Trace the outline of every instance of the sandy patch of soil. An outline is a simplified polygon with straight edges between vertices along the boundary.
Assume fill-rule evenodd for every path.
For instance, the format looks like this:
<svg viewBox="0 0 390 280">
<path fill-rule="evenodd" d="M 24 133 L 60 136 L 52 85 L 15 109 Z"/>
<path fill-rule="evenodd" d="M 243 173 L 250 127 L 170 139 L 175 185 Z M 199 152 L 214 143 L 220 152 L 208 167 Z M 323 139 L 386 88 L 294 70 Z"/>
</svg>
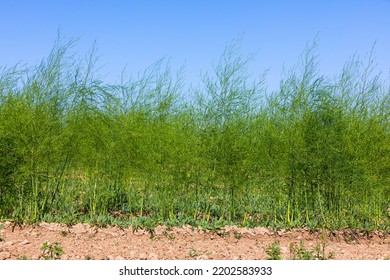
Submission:
<svg viewBox="0 0 390 280">
<path fill-rule="evenodd" d="M 43 259 L 42 248 L 43 243 L 53 244 L 58 241 L 64 252 L 61 256 L 61 259 L 81 260 L 85 259 L 100 260 L 176 260 L 195 260 L 236 260 L 240 259 L 247 260 L 267 259 L 266 248 L 274 242 L 279 242 L 282 259 L 291 259 L 290 244 L 295 243 L 299 248 L 299 242 L 303 241 L 306 249 L 311 252 L 316 245 L 322 247 L 325 243 L 325 255 L 329 257 L 332 252 L 334 259 L 345 260 L 351 260 L 390 259 L 390 237 L 380 232 L 374 232 L 367 234 L 361 232 L 341 231 L 334 233 L 311 232 L 305 229 L 299 229 L 275 231 L 265 228 L 249 229 L 245 228 L 229 227 L 216 231 L 206 231 L 188 226 L 180 228 L 167 228 L 162 226 L 156 227 L 153 234 L 143 230 L 133 231 L 132 228 L 122 229 L 117 227 L 99 228 L 83 224 L 79 224 L 69 227 L 65 225 L 50 223 L 41 223 L 37 225 L 31 225 L 15 226 L 9 222 L 0 223 L 0 260 L 17 259 Z"/>
</svg>

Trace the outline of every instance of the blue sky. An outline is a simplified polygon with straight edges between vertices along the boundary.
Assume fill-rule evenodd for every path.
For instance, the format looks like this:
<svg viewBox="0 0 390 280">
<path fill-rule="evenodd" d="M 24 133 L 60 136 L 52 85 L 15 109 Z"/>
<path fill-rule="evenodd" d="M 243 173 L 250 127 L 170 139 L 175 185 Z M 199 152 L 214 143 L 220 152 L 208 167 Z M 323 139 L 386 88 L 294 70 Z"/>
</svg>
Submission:
<svg viewBox="0 0 390 280">
<path fill-rule="evenodd" d="M 188 83 L 198 83 L 200 71 L 211 71 L 213 63 L 217 62 L 227 43 L 243 32 L 242 53 L 258 52 L 256 57 L 248 70 L 255 76 L 260 75 L 264 70 L 269 69 L 267 81 L 269 89 L 275 89 L 279 85 L 283 65 L 287 69 L 295 64 L 308 42 L 312 42 L 318 33 L 318 51 L 321 73 L 331 76 L 337 75 L 341 70 L 343 65 L 352 55 L 357 54 L 363 58 L 369 52 L 376 40 L 375 52 L 378 71 L 382 71 L 385 77 L 389 76 L 390 60 L 390 0 L 290 1 L 284 0 L 262 1 L 202 1 L 105 1 L 93 0 L 76 1 L 70 0 L 46 1 L 38 0 L 32 1 L 0 0 L 0 66 L 11 66 L 21 61 L 33 66 L 50 53 L 59 28 L 65 37 L 82 36 L 76 48 L 82 55 L 96 39 L 100 57 L 101 73 L 107 82 L 116 81 L 125 65 L 133 75 L 164 56 L 171 58 L 172 67 L 177 70 L 184 62 L 186 66 L 185 75 Z"/>
</svg>

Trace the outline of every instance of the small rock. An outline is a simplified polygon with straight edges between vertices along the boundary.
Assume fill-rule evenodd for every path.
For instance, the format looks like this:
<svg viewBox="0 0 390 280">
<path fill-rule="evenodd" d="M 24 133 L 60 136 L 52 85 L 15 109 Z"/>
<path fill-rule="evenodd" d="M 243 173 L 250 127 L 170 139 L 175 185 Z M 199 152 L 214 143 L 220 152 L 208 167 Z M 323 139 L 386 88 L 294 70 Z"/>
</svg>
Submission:
<svg viewBox="0 0 390 280">
<path fill-rule="evenodd" d="M 20 244 L 22 245 L 26 245 L 31 243 L 27 240 L 22 241 Z"/>
<path fill-rule="evenodd" d="M 115 260 L 125 260 L 125 258 L 121 256 L 117 256 L 116 255 Z"/>
<path fill-rule="evenodd" d="M 146 260 L 147 259 L 147 255 L 145 253 L 141 253 L 139 256 L 139 260 Z"/>
<path fill-rule="evenodd" d="M 14 242 L 12 241 L 6 241 L 4 245 L 6 246 L 10 246 L 14 245 Z"/>
</svg>

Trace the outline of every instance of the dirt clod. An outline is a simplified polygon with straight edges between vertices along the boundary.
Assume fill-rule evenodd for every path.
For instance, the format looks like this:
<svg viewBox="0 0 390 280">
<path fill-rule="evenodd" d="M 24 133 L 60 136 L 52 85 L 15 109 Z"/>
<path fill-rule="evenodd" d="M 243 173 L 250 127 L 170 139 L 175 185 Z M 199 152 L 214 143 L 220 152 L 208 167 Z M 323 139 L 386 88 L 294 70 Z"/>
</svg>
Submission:
<svg viewBox="0 0 390 280">
<path fill-rule="evenodd" d="M 3 260 L 10 259 L 11 255 L 9 252 L 5 251 L 4 252 L 0 252 L 0 260 Z"/>
</svg>

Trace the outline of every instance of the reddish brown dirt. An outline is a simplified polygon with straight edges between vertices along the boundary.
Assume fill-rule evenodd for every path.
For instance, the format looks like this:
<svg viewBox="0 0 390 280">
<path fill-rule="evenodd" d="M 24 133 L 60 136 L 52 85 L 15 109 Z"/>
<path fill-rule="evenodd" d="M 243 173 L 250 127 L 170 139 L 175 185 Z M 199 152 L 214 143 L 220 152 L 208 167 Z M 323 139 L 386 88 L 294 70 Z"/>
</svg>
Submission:
<svg viewBox="0 0 390 280">
<path fill-rule="evenodd" d="M 15 226 L 9 222 L 0 223 L 0 260 L 15 259 L 43 259 L 41 247 L 46 242 L 52 243 L 59 242 L 64 252 L 60 259 L 80 260 L 85 259 L 100 260 L 104 259 L 161 260 L 188 259 L 203 260 L 207 259 L 222 260 L 244 259 L 248 260 L 267 259 L 266 247 L 275 242 L 279 242 L 283 259 L 292 259 L 290 248 L 291 243 L 299 244 L 303 240 L 306 249 L 312 251 L 315 246 L 325 246 L 325 256 L 329 257 L 332 251 L 335 259 L 344 260 L 353 259 L 358 260 L 381 259 L 390 259 L 390 239 L 387 235 L 380 232 L 375 232 L 365 235 L 361 232 L 341 231 L 334 233 L 311 232 L 305 229 L 300 229 L 275 231 L 264 228 L 246 229 L 248 228 L 227 227 L 217 232 L 206 231 L 189 227 L 177 228 L 156 227 L 153 237 L 149 232 L 142 230 L 133 232 L 131 228 L 121 229 L 116 227 L 102 228 L 92 227 L 83 223 L 68 227 L 66 225 L 42 223 L 38 225 L 31 225 Z"/>
</svg>

